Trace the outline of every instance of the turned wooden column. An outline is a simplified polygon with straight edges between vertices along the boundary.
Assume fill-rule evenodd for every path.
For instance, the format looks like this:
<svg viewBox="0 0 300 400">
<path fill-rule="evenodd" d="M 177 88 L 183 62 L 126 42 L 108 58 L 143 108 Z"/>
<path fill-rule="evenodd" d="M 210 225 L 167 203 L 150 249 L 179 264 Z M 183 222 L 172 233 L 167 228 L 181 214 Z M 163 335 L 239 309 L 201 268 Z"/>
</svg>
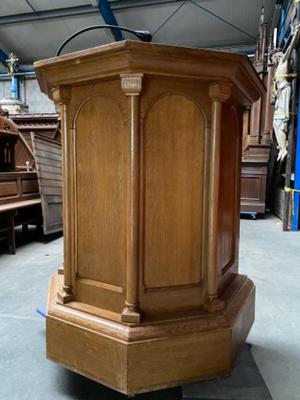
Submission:
<svg viewBox="0 0 300 400">
<path fill-rule="evenodd" d="M 126 282 L 126 294 L 125 307 L 122 312 L 122 321 L 127 322 L 140 322 L 141 318 L 141 314 L 139 308 L 139 220 L 139 206 L 140 152 L 140 135 L 139 96 L 142 89 L 142 78 L 143 74 L 129 74 L 127 75 L 121 75 L 121 85 L 123 90 L 127 97 L 128 107 L 128 125 L 130 141 L 130 149 L 129 172 L 128 187 L 127 191 L 128 201 L 128 208 L 127 213 L 128 217 L 127 236 Z"/>
<path fill-rule="evenodd" d="M 217 266 L 217 251 L 218 229 L 219 186 L 220 168 L 221 121 L 222 107 L 222 103 L 229 99 L 231 94 L 231 84 L 215 83 L 209 87 L 209 95 L 212 105 L 211 130 L 209 139 L 210 147 L 209 168 L 208 217 L 208 253 L 207 276 L 207 288 L 208 302 L 205 307 L 212 312 L 224 308 L 224 302 L 219 300 L 218 289 L 218 276 L 219 272 Z"/>
<path fill-rule="evenodd" d="M 74 167 L 72 163 L 72 136 L 69 135 L 68 110 L 68 106 L 71 96 L 71 90 L 67 87 L 61 87 L 59 88 L 53 88 L 53 100 L 58 108 L 61 116 L 62 132 L 62 153 L 65 161 L 62 165 L 63 181 L 69 183 L 63 185 L 63 222 L 64 244 L 64 271 L 63 278 L 64 280 L 62 288 L 58 292 L 58 300 L 63 303 L 67 303 L 73 299 L 72 291 L 73 283 L 75 278 L 74 263 L 74 201 L 71 200 L 74 193 Z"/>
</svg>

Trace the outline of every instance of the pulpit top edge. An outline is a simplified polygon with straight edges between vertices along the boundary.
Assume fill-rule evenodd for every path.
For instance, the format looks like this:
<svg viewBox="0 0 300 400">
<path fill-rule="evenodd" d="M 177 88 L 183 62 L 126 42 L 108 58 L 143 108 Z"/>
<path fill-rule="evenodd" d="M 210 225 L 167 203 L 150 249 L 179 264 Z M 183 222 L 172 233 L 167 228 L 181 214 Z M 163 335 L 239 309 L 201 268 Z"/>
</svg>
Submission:
<svg viewBox="0 0 300 400">
<path fill-rule="evenodd" d="M 212 82 L 225 81 L 230 82 L 239 89 L 245 100 L 243 105 L 250 105 L 261 97 L 265 90 L 264 86 L 258 76 L 247 56 L 233 53 L 162 44 L 150 43 L 145 43 L 137 41 L 127 40 L 87 49 L 35 62 L 34 65 L 41 90 L 51 98 L 53 88 L 62 85 L 71 85 L 114 76 L 126 73 L 141 73 L 153 75 L 171 76 L 204 80 Z"/>
</svg>

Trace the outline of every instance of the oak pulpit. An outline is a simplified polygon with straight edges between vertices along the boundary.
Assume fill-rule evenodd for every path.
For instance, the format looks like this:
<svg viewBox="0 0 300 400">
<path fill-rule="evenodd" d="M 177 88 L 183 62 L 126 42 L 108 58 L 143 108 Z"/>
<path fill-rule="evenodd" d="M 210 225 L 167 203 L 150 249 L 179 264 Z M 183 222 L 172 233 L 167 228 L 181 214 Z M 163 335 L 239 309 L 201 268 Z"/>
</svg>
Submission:
<svg viewBox="0 0 300 400">
<path fill-rule="evenodd" d="M 237 352 L 245 340 L 254 319 L 254 284 L 245 276 L 238 274 L 240 168 L 243 108 L 249 106 L 263 94 L 263 86 L 246 56 L 188 48 L 129 41 L 123 41 L 34 63 L 41 90 L 59 105 L 62 118 L 63 141 L 64 217 L 64 268 L 51 279 L 47 312 L 47 356 L 68 368 L 126 394 L 132 394 L 175 385 L 189 381 L 226 375 L 230 372 Z"/>
</svg>

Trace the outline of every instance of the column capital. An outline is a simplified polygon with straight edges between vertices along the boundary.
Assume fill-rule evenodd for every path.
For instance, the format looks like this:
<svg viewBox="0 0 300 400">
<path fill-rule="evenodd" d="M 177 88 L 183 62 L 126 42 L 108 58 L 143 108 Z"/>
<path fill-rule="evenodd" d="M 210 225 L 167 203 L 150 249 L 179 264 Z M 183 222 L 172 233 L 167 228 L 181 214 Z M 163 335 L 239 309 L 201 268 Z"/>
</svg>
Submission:
<svg viewBox="0 0 300 400">
<path fill-rule="evenodd" d="M 232 85 L 229 83 L 213 83 L 209 88 L 209 96 L 212 100 L 213 101 L 217 101 L 224 102 L 230 98 L 231 96 L 231 89 Z"/>
<path fill-rule="evenodd" d="M 65 104 L 65 105 L 69 103 L 71 98 L 71 88 L 63 86 L 59 86 L 54 88 L 53 87 L 52 94 L 53 100 L 55 104 Z"/>
<path fill-rule="evenodd" d="M 121 86 L 126 95 L 130 96 L 131 95 L 139 95 L 142 89 L 142 82 L 143 74 L 141 73 L 137 73 L 135 74 L 122 74 L 120 75 L 121 79 Z"/>
</svg>

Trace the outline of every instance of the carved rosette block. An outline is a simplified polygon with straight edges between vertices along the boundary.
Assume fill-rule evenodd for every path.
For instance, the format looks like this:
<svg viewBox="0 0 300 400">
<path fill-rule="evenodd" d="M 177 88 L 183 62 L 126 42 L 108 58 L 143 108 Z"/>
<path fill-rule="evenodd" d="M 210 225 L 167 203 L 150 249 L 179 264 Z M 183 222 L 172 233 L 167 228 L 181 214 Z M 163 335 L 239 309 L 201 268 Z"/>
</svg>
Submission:
<svg viewBox="0 0 300 400">
<path fill-rule="evenodd" d="M 143 74 L 121 74 L 121 85 L 123 90 L 126 95 L 131 96 L 138 95 L 141 93 L 142 87 L 142 80 Z"/>
<path fill-rule="evenodd" d="M 133 394 L 175 385 L 198 379 L 225 375 L 229 373 L 238 350 L 245 340 L 254 319 L 254 284 L 246 277 L 238 274 L 239 203 L 240 161 L 243 109 L 257 100 L 263 91 L 261 82 L 246 57 L 209 51 L 137 42 L 125 41 L 36 63 L 35 68 L 41 89 L 59 105 L 63 118 L 64 212 L 64 269 L 53 277 L 50 284 L 47 320 L 47 357 L 69 368 L 126 394 Z"/>
</svg>

